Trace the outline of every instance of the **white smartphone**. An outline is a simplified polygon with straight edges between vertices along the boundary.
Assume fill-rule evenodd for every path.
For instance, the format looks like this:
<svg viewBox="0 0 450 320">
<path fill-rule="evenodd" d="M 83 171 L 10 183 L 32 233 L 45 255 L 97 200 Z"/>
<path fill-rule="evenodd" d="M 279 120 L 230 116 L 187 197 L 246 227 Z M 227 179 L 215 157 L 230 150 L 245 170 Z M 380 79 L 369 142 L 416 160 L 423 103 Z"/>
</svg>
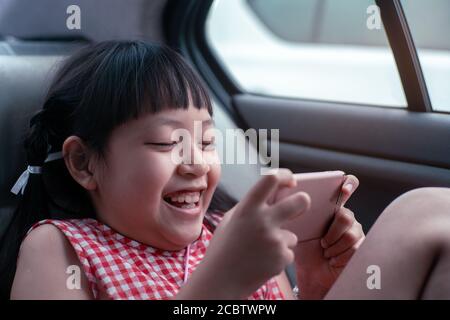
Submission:
<svg viewBox="0 0 450 320">
<path fill-rule="evenodd" d="M 341 191 L 343 183 L 345 179 L 345 173 L 342 171 L 326 171 L 324 172 L 318 172 L 294 174 L 294 176 L 297 181 L 297 186 L 292 188 L 283 187 L 278 190 L 275 196 L 275 202 L 276 202 L 294 193 L 301 191 L 306 192 L 311 197 L 311 206 L 307 211 L 296 217 L 286 222 L 282 227 L 293 232 L 297 235 L 299 242 L 320 238 L 324 236 L 333 218 L 335 213 L 341 205 Z"/>
</svg>

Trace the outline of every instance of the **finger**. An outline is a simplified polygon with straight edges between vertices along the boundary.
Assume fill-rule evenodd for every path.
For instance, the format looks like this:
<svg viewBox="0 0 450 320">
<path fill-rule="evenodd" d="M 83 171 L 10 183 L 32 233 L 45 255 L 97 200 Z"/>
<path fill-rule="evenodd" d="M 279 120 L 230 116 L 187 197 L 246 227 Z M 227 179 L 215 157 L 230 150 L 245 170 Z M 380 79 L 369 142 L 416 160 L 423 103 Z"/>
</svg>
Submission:
<svg viewBox="0 0 450 320">
<path fill-rule="evenodd" d="M 343 207 L 354 192 L 358 187 L 359 185 L 359 180 L 353 175 L 347 175 L 345 179 L 341 189 L 341 193 L 340 206 Z"/>
<path fill-rule="evenodd" d="M 284 222 L 299 215 L 307 210 L 310 206 L 311 200 L 308 194 L 304 192 L 297 192 L 285 198 L 284 198 L 272 206 L 273 214 L 272 213 L 273 224 L 280 225 Z"/>
<path fill-rule="evenodd" d="M 280 180 L 278 182 L 278 186 L 277 188 L 273 188 L 269 193 L 266 198 L 266 204 L 271 205 L 275 202 L 275 199 L 277 194 L 280 190 L 281 189 L 287 188 L 291 188 L 297 185 L 297 181 L 295 178 L 293 173 L 289 169 L 283 168 L 281 169 L 271 170 L 268 172 L 274 172 L 275 175 L 279 175 L 281 171 L 281 177 L 279 176 Z"/>
<path fill-rule="evenodd" d="M 328 230 L 326 234 L 322 239 L 321 242 L 323 248 L 328 248 L 341 238 L 341 237 L 347 230 L 351 228 L 355 220 L 354 215 L 352 211 L 346 208 L 340 208 L 335 215 L 331 225 Z"/>
<path fill-rule="evenodd" d="M 330 259 L 329 262 L 330 266 L 335 267 L 345 267 L 354 254 L 358 249 L 361 245 L 365 238 L 361 238 L 356 244 L 339 255 Z"/>
<path fill-rule="evenodd" d="M 279 230 L 280 234 L 280 238 L 281 237 L 283 242 L 287 247 L 292 249 L 293 248 L 297 246 L 298 240 L 297 236 L 292 232 L 287 230 L 281 229 Z"/>
<path fill-rule="evenodd" d="M 288 265 L 292 264 L 295 260 L 295 255 L 292 249 L 289 248 L 284 251 L 284 265 L 283 269 L 285 269 Z M 281 270 L 280 271 L 281 273 Z"/>
<path fill-rule="evenodd" d="M 249 192 L 245 198 L 244 202 L 253 206 L 256 204 L 261 204 L 266 202 L 267 198 L 281 186 L 295 186 L 296 182 L 291 171 L 287 169 L 278 169 L 276 174 L 269 174 L 260 179 L 256 184 Z"/>
<path fill-rule="evenodd" d="M 341 254 L 353 246 L 364 237 L 361 227 L 359 223 L 355 221 L 355 222 L 351 228 L 347 230 L 337 242 L 328 248 L 324 252 L 324 257 L 327 258 L 335 257 Z"/>
</svg>

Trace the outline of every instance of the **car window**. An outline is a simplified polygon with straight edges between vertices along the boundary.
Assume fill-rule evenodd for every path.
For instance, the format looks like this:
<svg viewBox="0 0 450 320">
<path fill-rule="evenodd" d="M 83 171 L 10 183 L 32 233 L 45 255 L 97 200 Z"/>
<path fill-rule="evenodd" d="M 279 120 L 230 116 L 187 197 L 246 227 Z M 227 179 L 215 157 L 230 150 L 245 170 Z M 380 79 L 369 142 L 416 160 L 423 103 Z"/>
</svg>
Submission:
<svg viewBox="0 0 450 320">
<path fill-rule="evenodd" d="M 406 101 L 397 68 L 380 19 L 373 0 L 285 0 L 281 1 L 247 0 L 215 0 L 210 10 L 206 26 L 206 37 L 211 49 L 236 83 L 245 91 L 260 94 L 298 98 L 395 107 L 406 107 Z"/>
<path fill-rule="evenodd" d="M 432 104 L 433 110 L 444 112 L 450 112 L 450 38 L 449 34 L 450 28 L 450 0 L 403 0 L 402 4 L 418 53 L 419 58 Z"/>
</svg>

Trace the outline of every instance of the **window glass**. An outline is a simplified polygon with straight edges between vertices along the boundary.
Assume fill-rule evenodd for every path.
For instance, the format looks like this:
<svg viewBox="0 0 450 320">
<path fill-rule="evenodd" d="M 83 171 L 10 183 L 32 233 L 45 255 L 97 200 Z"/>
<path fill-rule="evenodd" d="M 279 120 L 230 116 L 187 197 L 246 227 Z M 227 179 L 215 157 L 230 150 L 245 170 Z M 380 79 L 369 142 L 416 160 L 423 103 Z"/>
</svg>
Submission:
<svg viewBox="0 0 450 320">
<path fill-rule="evenodd" d="M 395 107 L 406 107 L 406 101 L 394 59 L 388 43 L 378 11 L 373 0 L 215 0 L 207 18 L 206 36 L 211 48 L 230 75 L 244 91 L 260 94 L 298 98 Z"/>
</svg>

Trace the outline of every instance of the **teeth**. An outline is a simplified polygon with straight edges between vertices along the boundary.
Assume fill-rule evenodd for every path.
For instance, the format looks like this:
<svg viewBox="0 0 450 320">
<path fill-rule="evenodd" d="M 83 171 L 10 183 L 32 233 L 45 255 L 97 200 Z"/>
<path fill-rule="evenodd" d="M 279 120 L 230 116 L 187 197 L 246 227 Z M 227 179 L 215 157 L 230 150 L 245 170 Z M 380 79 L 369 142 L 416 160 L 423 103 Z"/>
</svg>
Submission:
<svg viewBox="0 0 450 320">
<path fill-rule="evenodd" d="M 184 203 L 193 204 L 199 201 L 200 197 L 200 192 L 190 192 L 188 193 L 181 194 L 175 195 L 170 197 L 171 201 L 174 202 Z"/>
<path fill-rule="evenodd" d="M 185 204 L 180 207 L 182 208 L 191 209 L 196 207 L 197 206 L 193 203 L 188 203 L 190 204 Z"/>
</svg>

